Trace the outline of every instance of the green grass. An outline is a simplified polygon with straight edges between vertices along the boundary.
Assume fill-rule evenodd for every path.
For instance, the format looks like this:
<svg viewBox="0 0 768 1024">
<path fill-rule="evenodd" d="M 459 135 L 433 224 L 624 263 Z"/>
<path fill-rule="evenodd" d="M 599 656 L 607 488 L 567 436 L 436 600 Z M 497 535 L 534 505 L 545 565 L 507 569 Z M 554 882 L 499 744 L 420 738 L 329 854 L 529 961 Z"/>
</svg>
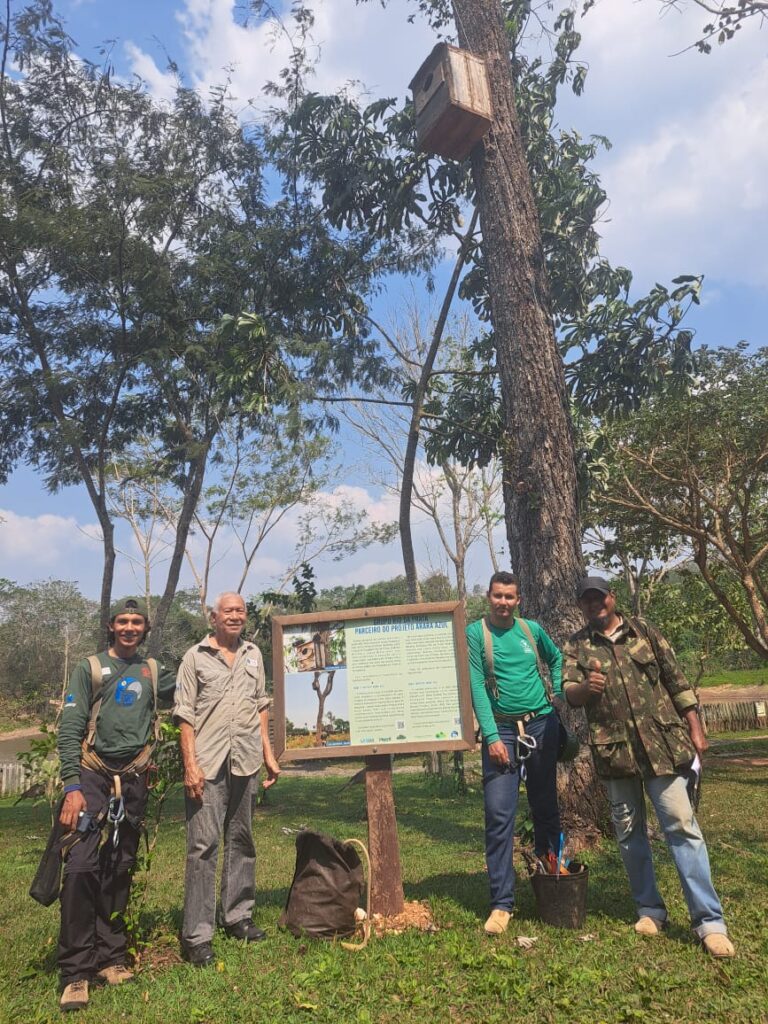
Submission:
<svg viewBox="0 0 768 1024">
<path fill-rule="evenodd" d="M 768 666 L 762 668 L 747 670 L 724 670 L 708 675 L 703 676 L 699 683 L 699 687 L 710 687 L 726 685 L 737 686 L 765 686 L 768 696 Z"/>
<path fill-rule="evenodd" d="M 674 922 L 667 936 L 645 941 L 632 933 L 633 909 L 616 846 L 610 841 L 586 856 L 590 869 L 589 912 L 581 932 L 557 931 L 538 922 L 529 883 L 520 878 L 517 912 L 508 935 L 490 941 L 481 933 L 488 902 L 483 861 L 482 797 L 478 787 L 464 799 L 418 773 L 394 775 L 406 899 L 428 899 L 440 930 L 430 935 L 413 932 L 373 940 L 365 952 L 349 953 L 335 944 L 296 940 L 276 928 L 294 866 L 294 839 L 280 831 L 303 823 L 341 838 L 366 836 L 363 787 L 358 784 L 339 794 L 342 777 L 283 777 L 253 825 L 259 854 L 256 922 L 269 930 L 269 941 L 250 948 L 216 937 L 217 969 L 198 970 L 184 964 L 140 972 L 137 983 L 118 990 L 98 990 L 78 1020 L 140 1024 L 301 1024 L 434 1024 L 445 1021 L 466 1024 L 673 1022 L 725 1021 L 735 1024 L 768 1020 L 766 881 L 768 874 L 768 771 L 719 765 L 715 759 L 709 764 L 700 816 L 707 837 L 716 883 L 739 955 L 730 963 L 711 962 L 691 940 L 679 884 L 662 843 L 657 846 L 659 879 Z M 3 939 L 0 1021 L 39 1022 L 60 1020 L 56 990 L 57 907 L 42 909 L 25 895 L 47 834 L 46 809 L 0 803 L 0 923 Z M 155 947 L 176 946 L 183 892 L 184 830 L 181 801 L 170 806 L 153 868 L 154 881 L 144 919 Z M 529 953 L 514 945 L 515 935 L 537 936 L 538 941 Z"/>
</svg>

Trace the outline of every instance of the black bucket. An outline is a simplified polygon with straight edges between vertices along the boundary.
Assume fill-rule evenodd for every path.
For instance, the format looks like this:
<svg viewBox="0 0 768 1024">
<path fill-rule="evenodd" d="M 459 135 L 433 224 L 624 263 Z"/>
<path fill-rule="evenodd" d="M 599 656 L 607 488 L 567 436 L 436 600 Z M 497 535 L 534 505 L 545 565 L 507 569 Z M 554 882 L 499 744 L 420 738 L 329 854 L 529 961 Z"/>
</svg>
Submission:
<svg viewBox="0 0 768 1024">
<path fill-rule="evenodd" d="M 540 873 L 530 875 L 538 913 L 543 922 L 556 927 L 578 929 L 584 925 L 586 916 L 588 877 L 588 868 L 573 861 L 569 868 L 569 874 L 555 875 Z"/>
</svg>

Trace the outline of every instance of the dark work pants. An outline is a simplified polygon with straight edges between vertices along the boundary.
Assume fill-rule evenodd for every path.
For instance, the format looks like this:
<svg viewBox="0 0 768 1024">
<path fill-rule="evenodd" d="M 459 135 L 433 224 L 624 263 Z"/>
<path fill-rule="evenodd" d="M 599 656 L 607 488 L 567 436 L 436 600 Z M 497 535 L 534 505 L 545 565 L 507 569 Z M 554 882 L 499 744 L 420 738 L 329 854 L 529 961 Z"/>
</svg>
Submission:
<svg viewBox="0 0 768 1024">
<path fill-rule="evenodd" d="M 518 759 L 517 728 L 499 723 L 499 737 L 507 748 L 511 763 L 510 769 L 503 770 L 490 760 L 487 743 L 483 743 L 482 758 L 485 813 L 485 834 L 486 858 L 490 887 L 490 908 L 512 912 L 514 904 L 515 874 L 512 861 L 514 834 L 520 783 L 520 764 Z M 525 726 L 526 733 L 536 739 L 538 745 L 526 760 L 526 789 L 534 827 L 535 854 L 544 857 L 549 850 L 558 851 L 560 824 L 556 787 L 559 726 L 557 715 L 553 712 L 539 715 Z"/>
<path fill-rule="evenodd" d="M 132 872 L 135 862 L 147 800 L 146 774 L 122 776 L 122 790 L 127 816 L 120 825 L 118 846 L 113 846 L 113 828 L 106 822 L 101 831 L 89 831 L 73 845 L 65 861 L 63 886 L 60 894 L 61 912 L 58 959 L 62 985 L 81 979 L 91 979 L 96 972 L 110 965 L 125 963 L 127 940 L 123 915 L 128 901 Z M 93 771 L 81 769 L 81 785 L 88 813 L 106 812 L 112 788 L 111 780 Z"/>
</svg>

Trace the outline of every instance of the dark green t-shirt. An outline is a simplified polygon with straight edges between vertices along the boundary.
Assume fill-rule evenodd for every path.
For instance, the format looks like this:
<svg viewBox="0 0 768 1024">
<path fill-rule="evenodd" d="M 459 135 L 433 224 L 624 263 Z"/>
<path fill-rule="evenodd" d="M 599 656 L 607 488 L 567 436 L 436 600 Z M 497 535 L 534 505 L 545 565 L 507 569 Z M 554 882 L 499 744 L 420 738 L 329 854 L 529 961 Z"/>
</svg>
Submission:
<svg viewBox="0 0 768 1024">
<path fill-rule="evenodd" d="M 152 735 L 154 712 L 150 666 L 138 655 L 128 661 L 113 657 L 105 651 L 97 655 L 102 668 L 102 699 L 96 725 L 94 749 L 101 758 L 129 758 L 144 747 Z M 61 762 L 61 777 L 65 786 L 79 782 L 81 746 L 87 732 L 91 709 L 92 684 L 90 664 L 86 658 L 78 664 L 72 674 L 64 701 L 58 733 L 58 749 Z M 159 663 L 158 700 L 164 704 L 170 704 L 175 687 L 175 675 Z"/>
</svg>

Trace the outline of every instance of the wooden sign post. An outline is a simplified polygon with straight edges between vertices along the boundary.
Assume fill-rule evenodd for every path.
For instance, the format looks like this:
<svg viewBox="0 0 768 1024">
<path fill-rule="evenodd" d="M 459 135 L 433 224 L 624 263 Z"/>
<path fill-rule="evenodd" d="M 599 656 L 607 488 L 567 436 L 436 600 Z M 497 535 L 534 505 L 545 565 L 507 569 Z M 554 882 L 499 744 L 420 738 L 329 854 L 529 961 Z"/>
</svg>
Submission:
<svg viewBox="0 0 768 1024">
<path fill-rule="evenodd" d="M 389 917 L 401 913 L 405 904 L 392 782 L 392 754 L 473 749 L 474 739 L 463 606 L 459 601 L 279 616 L 273 618 L 274 748 L 278 761 L 364 757 L 371 874 L 371 905 L 373 912 Z"/>
<path fill-rule="evenodd" d="M 404 896 L 398 835 L 392 783 L 392 765 L 390 755 L 373 755 L 366 758 L 366 793 L 368 824 L 368 847 L 371 860 L 371 911 L 387 917 L 394 916 L 402 912 L 404 907 Z"/>
</svg>

